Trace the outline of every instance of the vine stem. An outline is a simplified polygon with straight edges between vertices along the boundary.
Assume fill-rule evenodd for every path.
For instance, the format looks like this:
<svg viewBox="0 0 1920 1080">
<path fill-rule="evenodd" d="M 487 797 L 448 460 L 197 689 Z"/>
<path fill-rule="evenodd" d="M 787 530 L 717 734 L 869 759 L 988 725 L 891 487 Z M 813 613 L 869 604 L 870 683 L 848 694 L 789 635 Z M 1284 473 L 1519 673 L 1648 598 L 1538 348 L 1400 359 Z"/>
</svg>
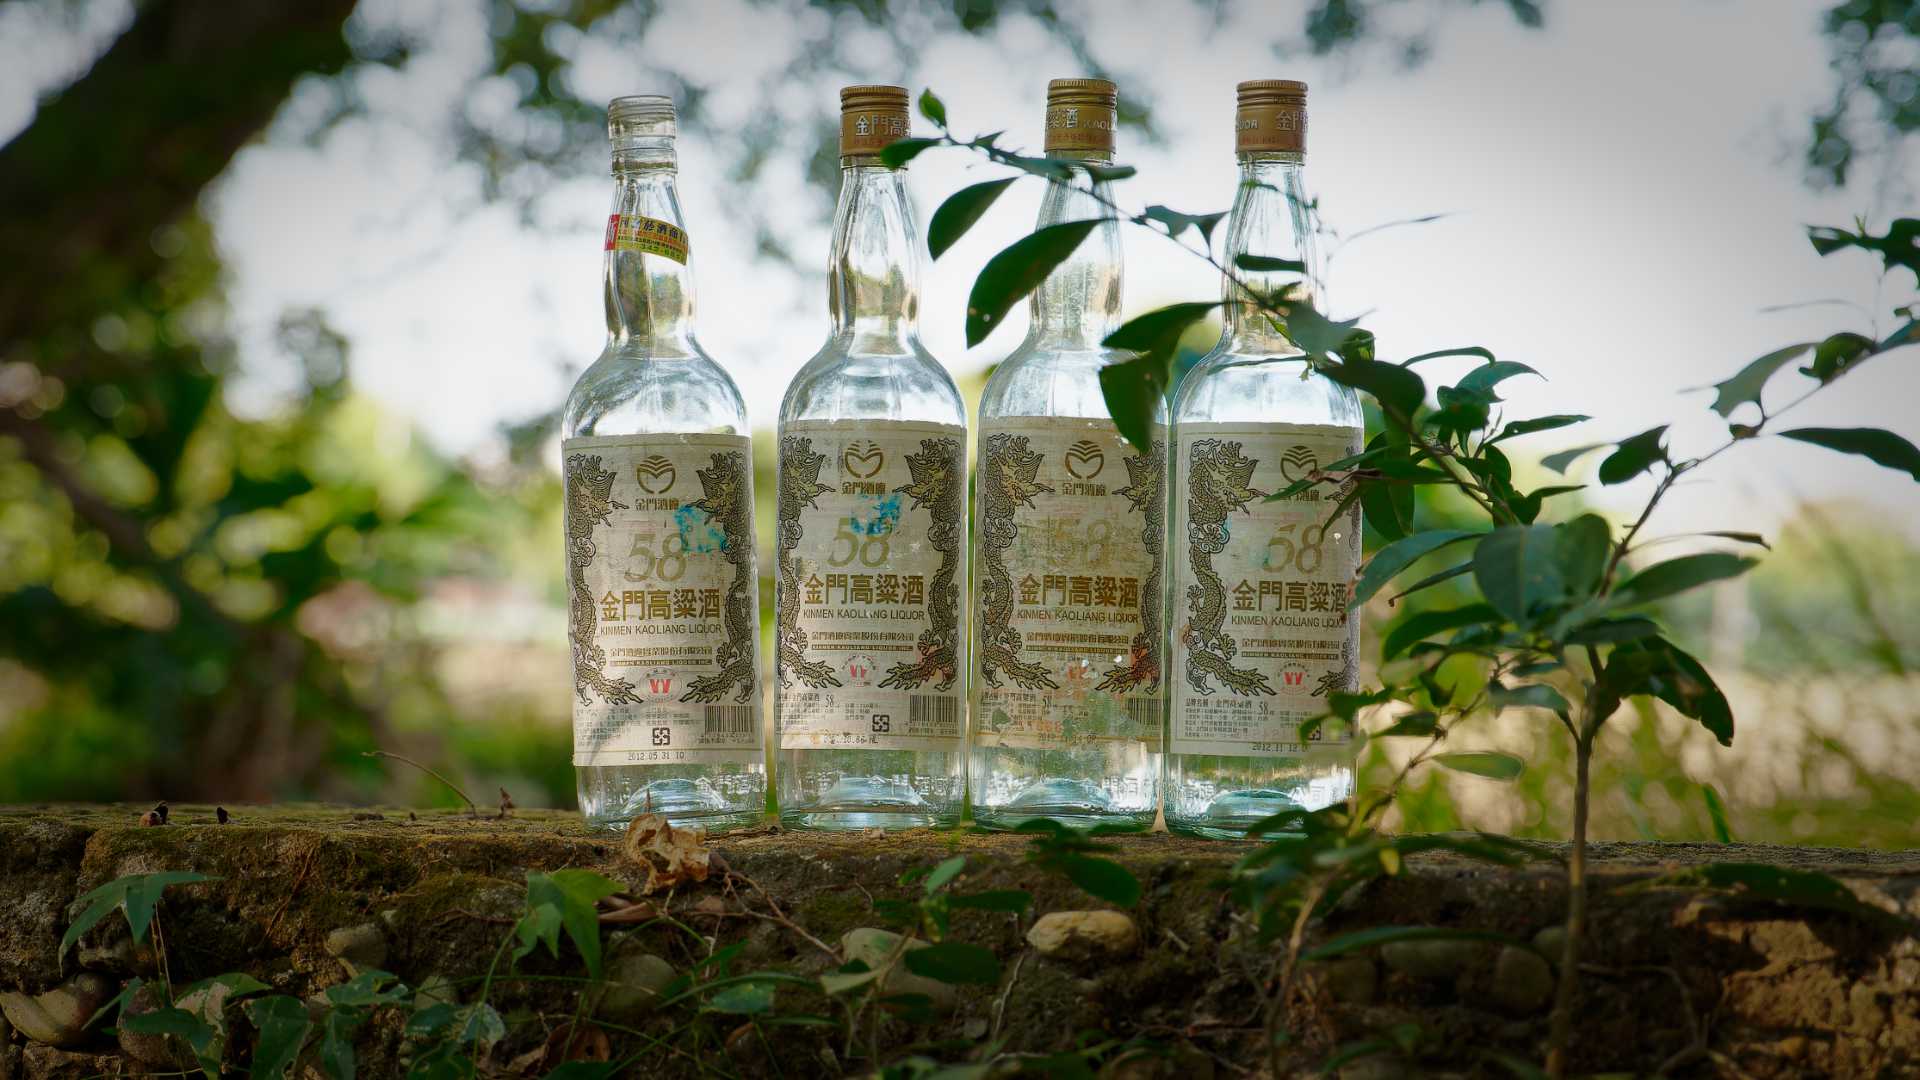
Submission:
<svg viewBox="0 0 1920 1080">
<path fill-rule="evenodd" d="M 1567 871 L 1569 891 L 1565 935 L 1550 1026 L 1547 1074 L 1554 1080 L 1562 1080 L 1566 1075 L 1572 1024 L 1572 1007 L 1579 980 L 1579 963 L 1587 913 L 1586 850 L 1590 788 L 1590 766 L 1594 737 L 1593 711 L 1597 690 L 1589 690 L 1587 719 L 1576 742 L 1576 775 L 1573 836 Z"/>
<path fill-rule="evenodd" d="M 363 756 L 393 759 L 423 772 L 437 780 L 461 797 L 467 803 L 472 817 L 478 818 L 480 813 L 476 803 L 459 787 L 440 773 L 417 761 L 399 754 L 380 750 L 363 751 Z"/>
</svg>

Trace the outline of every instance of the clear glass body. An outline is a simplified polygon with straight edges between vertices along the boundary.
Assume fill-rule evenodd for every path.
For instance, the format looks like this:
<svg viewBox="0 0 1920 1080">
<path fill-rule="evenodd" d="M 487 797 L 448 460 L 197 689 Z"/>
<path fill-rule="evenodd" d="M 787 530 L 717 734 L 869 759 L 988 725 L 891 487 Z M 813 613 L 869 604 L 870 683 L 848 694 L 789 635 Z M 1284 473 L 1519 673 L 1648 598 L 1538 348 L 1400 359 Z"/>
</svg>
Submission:
<svg viewBox="0 0 1920 1080">
<path fill-rule="evenodd" d="M 701 347 L 695 337 L 692 265 L 644 252 L 608 250 L 604 256 L 604 291 L 608 338 L 600 357 L 576 380 L 561 417 L 561 437 L 636 435 L 749 435 L 745 404 L 733 380 Z M 577 767 L 579 807 L 590 829 L 619 829 L 642 812 L 664 812 L 674 824 L 718 830 L 753 824 L 765 815 L 766 768 L 763 760 L 749 763 Z M 642 131 L 617 142 L 613 162 L 615 214 L 644 216 L 685 227 L 677 196 L 672 120 L 667 118 L 656 135 Z"/>
<path fill-rule="evenodd" d="M 1359 432 L 1365 424 L 1360 401 L 1352 390 L 1308 371 L 1298 348 L 1256 311 L 1244 306 L 1230 281 L 1225 284 L 1226 316 L 1222 339 L 1187 375 L 1175 395 L 1173 427 L 1199 422 L 1285 423 L 1345 426 Z M 1253 822 L 1295 807 L 1315 810 L 1349 798 L 1355 781 L 1351 746 L 1327 748 L 1308 757 L 1251 757 L 1168 753 L 1165 812 L 1168 827 L 1174 832 L 1215 837 L 1241 837 Z M 1264 153 L 1240 155 L 1241 180 L 1229 221 L 1227 263 L 1240 254 L 1299 258 L 1315 267 L 1299 154 Z M 1189 524 L 1177 454 L 1171 476 L 1175 535 L 1183 535 Z M 1284 275 L 1240 273 L 1250 285 L 1268 293 L 1290 283 Z M 1349 655 L 1357 655 L 1359 619 L 1349 623 Z M 1182 649 L 1175 639 L 1172 678 L 1181 678 Z M 1178 730 L 1181 694 L 1172 694 L 1173 730 Z"/>
<path fill-rule="evenodd" d="M 1097 374 L 1101 367 L 1130 357 L 1100 344 L 1120 324 L 1122 264 L 1118 225 L 1099 199 L 1061 185 L 1052 185 L 1039 212 L 1039 226 L 1093 218 L 1109 218 L 1030 296 L 1031 324 L 1027 337 L 996 369 L 984 389 L 979 412 L 980 445 L 1011 421 L 1072 418 L 1083 421 L 1089 431 L 1115 431 Z M 976 738 L 982 722 L 982 631 L 987 597 L 978 553 L 971 602 L 976 641 L 971 696 L 975 741 L 971 753 L 971 817 L 989 828 L 1010 828 L 1040 816 L 1075 825 L 1118 824 L 1152 825 L 1159 803 L 1160 741 L 1107 739 L 1065 749 L 981 745 Z M 1110 156 L 1053 154 L 1049 156 L 1106 163 Z M 1112 657 L 1088 655 L 1089 665 L 1105 666 Z M 1110 201 L 1110 187 L 1102 182 L 1094 190 Z M 1164 588 L 1147 601 L 1164 605 Z"/>
<path fill-rule="evenodd" d="M 790 382 L 780 413 L 780 434 L 800 421 L 895 421 L 932 423 L 959 428 L 965 446 L 966 407 L 950 375 L 919 341 L 917 234 L 903 172 L 864 156 L 844 159 L 828 272 L 831 331 L 827 341 Z M 965 798 L 964 736 L 950 751 L 871 749 L 778 748 L 776 770 L 782 822 L 799 828 L 893 828 L 948 825 L 960 820 Z M 799 686 L 783 686 L 775 679 L 776 717 Z M 963 542 L 956 584 L 964 596 L 966 572 Z M 884 564 L 867 567 L 878 574 L 890 569 Z M 965 491 L 961 491 L 961 521 L 965 521 Z"/>
</svg>

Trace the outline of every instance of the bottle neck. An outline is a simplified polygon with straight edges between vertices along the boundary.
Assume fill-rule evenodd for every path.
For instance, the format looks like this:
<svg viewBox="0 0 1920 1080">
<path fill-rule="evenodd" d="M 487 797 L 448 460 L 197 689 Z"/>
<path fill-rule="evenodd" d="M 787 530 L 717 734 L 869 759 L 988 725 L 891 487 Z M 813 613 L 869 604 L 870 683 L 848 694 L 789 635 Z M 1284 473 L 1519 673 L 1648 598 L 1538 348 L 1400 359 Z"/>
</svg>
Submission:
<svg viewBox="0 0 1920 1080">
<path fill-rule="evenodd" d="M 1303 158 L 1299 153 L 1263 152 L 1240 154 L 1240 181 L 1229 219 L 1225 261 L 1235 277 L 1223 276 L 1224 325 L 1222 351 L 1234 353 L 1299 351 L 1265 314 L 1249 302 L 1253 293 L 1270 296 L 1284 289 L 1291 295 L 1312 299 L 1311 279 L 1298 274 L 1242 270 L 1235 265 L 1239 255 L 1252 255 L 1298 260 L 1315 267 L 1312 230 L 1302 176 Z"/>
<path fill-rule="evenodd" d="M 610 347 L 631 348 L 648 355 L 686 351 L 692 347 L 695 304 L 690 256 L 676 188 L 676 159 L 670 140 L 660 140 L 664 145 L 618 150 L 613 161 L 615 189 L 611 213 L 618 219 L 610 224 L 643 243 L 672 243 L 670 230 L 678 230 L 681 259 L 628 244 L 615 244 L 611 227 L 604 265 L 605 305 Z"/>
<path fill-rule="evenodd" d="M 905 170 L 881 165 L 876 158 L 862 156 L 844 159 L 842 185 L 836 210 L 828 270 L 830 314 L 834 336 L 846 338 L 849 351 L 871 353 L 904 353 L 912 351 L 917 341 L 919 265 L 915 223 L 905 187 Z"/>
<path fill-rule="evenodd" d="M 1102 221 L 1068 259 L 1059 264 L 1030 296 L 1032 324 L 1028 339 L 1037 345 L 1069 351 L 1098 352 L 1102 340 L 1118 327 L 1121 306 L 1122 266 L 1119 225 L 1111 208 L 1112 194 L 1110 182 L 1094 181 L 1091 193 L 1081 187 L 1050 183 L 1039 215 L 1037 228 L 1094 218 Z M 1074 162 L 1110 164 L 1111 154 L 1069 153 L 1054 151 L 1048 157 Z"/>
</svg>

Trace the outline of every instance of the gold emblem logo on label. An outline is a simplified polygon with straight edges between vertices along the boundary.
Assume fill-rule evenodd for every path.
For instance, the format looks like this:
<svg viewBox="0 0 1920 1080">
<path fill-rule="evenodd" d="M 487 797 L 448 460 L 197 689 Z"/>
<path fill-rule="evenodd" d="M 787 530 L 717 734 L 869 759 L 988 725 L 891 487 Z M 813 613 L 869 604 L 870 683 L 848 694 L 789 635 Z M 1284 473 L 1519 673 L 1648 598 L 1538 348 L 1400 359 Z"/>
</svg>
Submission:
<svg viewBox="0 0 1920 1080">
<path fill-rule="evenodd" d="M 1279 466 L 1282 476 L 1291 483 L 1308 478 L 1318 467 L 1317 459 L 1311 448 L 1302 444 L 1297 444 L 1285 451 Z"/>
<path fill-rule="evenodd" d="M 1075 479 L 1086 481 L 1091 480 L 1098 476 L 1104 467 L 1104 454 L 1100 446 L 1091 440 L 1082 440 L 1071 445 L 1064 455 L 1063 463 L 1068 473 Z"/>
<path fill-rule="evenodd" d="M 676 468 L 669 459 L 660 455 L 654 455 L 635 463 L 636 479 L 642 490 L 651 495 L 661 495 L 671 490 L 677 478 Z"/>
<path fill-rule="evenodd" d="M 857 479 L 869 479 L 877 475 L 883 467 L 885 462 L 884 451 L 874 442 L 867 440 L 858 440 L 848 445 L 843 455 L 842 463 L 847 473 Z"/>
</svg>

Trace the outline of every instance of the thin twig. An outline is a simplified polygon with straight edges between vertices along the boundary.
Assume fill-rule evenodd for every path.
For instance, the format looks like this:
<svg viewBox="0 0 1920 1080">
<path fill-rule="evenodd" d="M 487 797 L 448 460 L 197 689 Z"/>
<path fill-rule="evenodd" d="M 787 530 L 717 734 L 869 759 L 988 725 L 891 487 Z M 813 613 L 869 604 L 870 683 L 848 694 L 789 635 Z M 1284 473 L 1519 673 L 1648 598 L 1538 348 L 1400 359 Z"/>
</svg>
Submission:
<svg viewBox="0 0 1920 1080">
<path fill-rule="evenodd" d="M 465 801 L 469 808 L 471 816 L 477 819 L 480 815 L 477 805 L 463 790 L 438 772 L 419 762 L 399 754 L 381 750 L 363 751 L 363 756 L 388 758 L 401 762 L 425 773 L 442 783 Z"/>
<path fill-rule="evenodd" d="M 265 938 L 271 941 L 273 932 L 284 915 L 305 879 L 321 844 L 317 841 L 310 845 L 286 897 L 284 898 L 264 931 Z"/>
</svg>

